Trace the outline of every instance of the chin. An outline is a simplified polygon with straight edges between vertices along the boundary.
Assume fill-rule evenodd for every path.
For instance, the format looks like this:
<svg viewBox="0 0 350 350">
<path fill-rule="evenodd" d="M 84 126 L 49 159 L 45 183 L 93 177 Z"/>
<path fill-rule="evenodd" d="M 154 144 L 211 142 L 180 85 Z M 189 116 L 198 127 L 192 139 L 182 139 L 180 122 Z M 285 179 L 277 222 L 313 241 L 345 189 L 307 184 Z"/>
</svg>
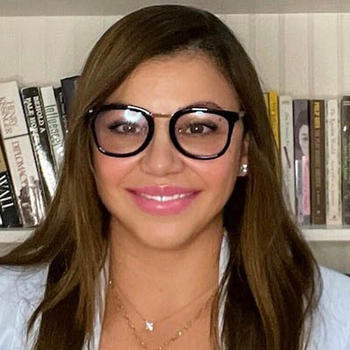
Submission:
<svg viewBox="0 0 350 350">
<path fill-rule="evenodd" d="M 168 225 L 160 227 L 159 226 L 152 229 L 152 225 L 145 230 L 144 228 L 140 231 L 133 232 L 136 239 L 142 244 L 147 247 L 155 249 L 168 250 L 176 250 L 181 249 L 189 245 L 196 238 L 196 232 L 193 228 L 192 230 L 187 227 L 176 227 L 176 225 Z"/>
</svg>

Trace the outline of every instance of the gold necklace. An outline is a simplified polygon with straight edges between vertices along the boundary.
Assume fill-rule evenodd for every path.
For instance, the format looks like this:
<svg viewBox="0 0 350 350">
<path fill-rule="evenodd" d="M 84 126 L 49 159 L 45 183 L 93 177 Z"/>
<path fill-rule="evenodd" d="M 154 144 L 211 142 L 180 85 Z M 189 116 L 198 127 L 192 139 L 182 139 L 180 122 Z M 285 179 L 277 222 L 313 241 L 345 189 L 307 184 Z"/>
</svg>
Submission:
<svg viewBox="0 0 350 350">
<path fill-rule="evenodd" d="M 184 333 L 190 329 L 194 322 L 198 320 L 203 312 L 208 306 L 215 295 L 216 291 L 207 299 L 204 305 L 200 308 L 193 318 L 192 318 L 182 327 L 175 332 L 175 334 L 154 349 L 157 350 L 163 350 L 167 347 L 172 343 L 179 339 Z M 114 288 L 114 286 L 111 280 L 108 281 L 110 287 L 111 287 L 114 298 L 115 297 L 117 304 L 117 308 L 121 311 L 123 318 L 126 322 L 134 337 L 140 347 L 147 350 L 150 348 L 140 336 L 137 331 L 134 323 L 131 319 L 126 310 Z M 143 318 L 135 308 L 136 313 L 144 320 L 146 330 L 153 332 L 154 328 L 154 322 L 149 321 Z M 166 317 L 162 320 L 158 320 L 157 322 L 162 321 L 169 318 L 190 304 L 191 302 L 180 309 L 171 315 Z"/>
<path fill-rule="evenodd" d="M 113 284 L 112 280 L 109 280 L 109 284 L 112 289 L 113 289 L 113 293 L 119 294 L 119 295 L 123 296 L 132 307 L 137 314 L 143 321 L 145 330 L 149 332 L 153 332 L 155 330 L 156 324 L 157 323 L 162 322 L 166 320 L 180 312 L 194 302 L 194 300 L 200 299 L 203 295 L 207 293 L 207 291 L 204 292 L 198 296 L 194 299 L 190 301 L 186 304 L 182 306 L 178 309 L 169 315 L 163 318 L 156 321 L 152 321 L 148 319 L 145 319 L 139 312 L 135 306 L 128 298 L 125 294 L 117 284 Z M 119 290 L 118 291 L 118 292 L 114 290 L 115 289 Z"/>
</svg>

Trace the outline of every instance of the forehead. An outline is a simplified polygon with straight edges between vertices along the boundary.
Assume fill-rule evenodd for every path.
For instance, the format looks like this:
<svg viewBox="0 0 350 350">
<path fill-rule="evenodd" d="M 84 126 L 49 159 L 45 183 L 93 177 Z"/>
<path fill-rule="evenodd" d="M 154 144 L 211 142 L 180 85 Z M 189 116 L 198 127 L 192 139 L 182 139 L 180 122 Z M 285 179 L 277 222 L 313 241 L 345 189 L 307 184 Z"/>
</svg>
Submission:
<svg viewBox="0 0 350 350">
<path fill-rule="evenodd" d="M 161 113 L 171 113 L 175 110 L 188 105 L 201 101 L 211 101 L 225 109 L 238 109 L 239 106 L 237 94 L 234 88 L 223 75 L 211 58 L 204 54 L 199 52 L 183 52 L 166 56 L 156 57 L 140 64 L 108 98 L 106 102 L 113 102 L 138 105 L 143 107 L 151 111 Z"/>
</svg>

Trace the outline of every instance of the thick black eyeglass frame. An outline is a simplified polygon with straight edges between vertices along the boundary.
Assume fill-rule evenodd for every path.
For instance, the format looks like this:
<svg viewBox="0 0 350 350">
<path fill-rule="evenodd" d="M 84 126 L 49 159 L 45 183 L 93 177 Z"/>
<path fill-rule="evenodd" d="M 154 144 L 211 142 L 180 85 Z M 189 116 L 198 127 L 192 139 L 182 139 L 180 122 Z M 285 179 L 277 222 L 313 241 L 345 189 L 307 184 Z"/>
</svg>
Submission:
<svg viewBox="0 0 350 350">
<path fill-rule="evenodd" d="M 133 156 L 141 152 L 149 145 L 154 133 L 154 118 L 160 117 L 161 118 L 170 118 L 169 123 L 169 134 L 172 142 L 178 151 L 182 154 L 193 159 L 206 160 L 218 158 L 225 153 L 230 144 L 234 124 L 245 115 L 245 111 L 242 110 L 237 112 L 226 110 L 206 108 L 204 107 L 195 107 L 185 108 L 177 111 L 171 115 L 165 114 L 153 113 L 143 108 L 131 105 L 119 104 L 108 104 L 89 109 L 87 113 L 90 118 L 92 131 L 95 143 L 100 152 L 106 155 L 114 157 L 121 157 L 121 158 Z M 127 110 L 125 109 L 141 113 L 147 120 L 149 128 L 148 134 L 144 142 L 138 149 L 132 152 L 119 154 L 107 151 L 99 144 L 95 128 L 95 122 L 100 112 L 112 110 Z M 227 120 L 229 128 L 226 142 L 224 147 L 220 152 L 210 156 L 202 155 L 195 155 L 186 151 L 186 150 L 181 147 L 175 135 L 175 125 L 178 119 L 185 114 L 191 113 L 194 112 L 202 112 L 219 115 Z"/>
</svg>

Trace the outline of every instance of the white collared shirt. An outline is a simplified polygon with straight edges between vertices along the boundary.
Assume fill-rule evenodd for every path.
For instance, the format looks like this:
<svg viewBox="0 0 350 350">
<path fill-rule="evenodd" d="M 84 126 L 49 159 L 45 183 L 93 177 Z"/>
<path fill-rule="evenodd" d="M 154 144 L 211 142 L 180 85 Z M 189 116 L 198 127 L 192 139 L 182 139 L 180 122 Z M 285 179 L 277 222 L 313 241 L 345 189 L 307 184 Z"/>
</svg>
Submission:
<svg viewBox="0 0 350 350">
<path fill-rule="evenodd" d="M 0 350 L 29 350 L 32 346 L 40 324 L 40 318 L 36 322 L 28 341 L 25 334 L 28 320 L 44 296 L 48 268 L 25 268 L 27 269 L 0 267 Z M 314 327 L 311 335 L 310 350 L 350 350 L 350 279 L 344 275 L 329 269 L 321 267 L 321 272 L 324 288 L 319 305 L 319 309 L 314 318 Z M 105 298 L 105 292 L 108 279 L 107 272 L 109 266 L 105 266 L 101 274 L 99 286 L 99 292 L 96 298 L 98 312 L 95 316 L 93 337 L 90 348 L 85 345 L 84 350 L 98 350 L 103 317 Z M 223 275 L 229 255 L 226 239 L 224 238 L 221 247 L 219 267 L 219 283 Z M 223 303 L 222 301 L 219 311 L 219 329 L 222 330 Z"/>
</svg>

